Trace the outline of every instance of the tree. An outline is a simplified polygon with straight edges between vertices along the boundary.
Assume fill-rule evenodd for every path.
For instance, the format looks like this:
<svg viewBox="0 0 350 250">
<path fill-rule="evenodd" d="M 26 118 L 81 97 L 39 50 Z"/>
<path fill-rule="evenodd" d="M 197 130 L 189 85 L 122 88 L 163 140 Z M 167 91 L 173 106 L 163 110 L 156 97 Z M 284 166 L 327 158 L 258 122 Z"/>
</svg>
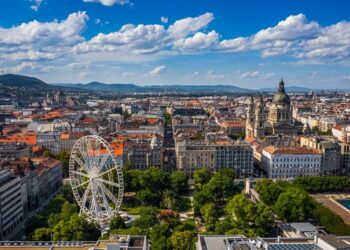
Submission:
<svg viewBox="0 0 350 250">
<path fill-rule="evenodd" d="M 44 157 L 47 157 L 54 158 L 54 156 L 49 150 L 45 150 L 43 154 Z"/>
<path fill-rule="evenodd" d="M 165 192 L 163 194 L 163 205 L 168 209 L 174 209 L 174 208 L 177 204 L 177 196 L 175 192 L 171 190 L 165 190 Z"/>
<path fill-rule="evenodd" d="M 197 190 L 200 190 L 203 185 L 209 182 L 213 175 L 212 171 L 210 169 L 206 168 L 200 168 L 202 169 L 195 170 L 194 173 L 193 177 L 194 177 L 195 186 Z"/>
<path fill-rule="evenodd" d="M 171 190 L 172 190 L 178 194 L 183 193 L 188 190 L 188 179 L 185 173 L 181 171 L 176 171 L 171 174 L 170 177 Z"/>
<path fill-rule="evenodd" d="M 54 213 L 52 214 L 50 214 L 47 220 L 48 227 L 50 228 L 54 228 L 54 227 L 61 219 L 61 218 L 60 214 Z"/>
<path fill-rule="evenodd" d="M 144 207 L 141 207 L 140 210 L 140 217 L 135 221 L 134 225 L 143 229 L 146 229 L 151 227 L 158 223 L 158 209 L 154 207 L 148 206 Z"/>
<path fill-rule="evenodd" d="M 251 201 L 244 196 L 240 194 L 233 197 L 226 206 L 226 210 L 229 216 L 229 218 L 233 223 L 233 227 L 235 231 L 244 234 L 251 236 L 264 236 L 268 235 L 272 228 L 274 224 L 274 215 L 272 211 L 269 207 L 264 204 L 257 204 Z M 232 228 L 229 233 L 232 233 Z"/>
<path fill-rule="evenodd" d="M 168 113 L 166 113 L 165 116 L 165 124 L 171 126 L 172 122 L 172 119 L 170 114 Z"/>
<path fill-rule="evenodd" d="M 215 199 L 214 195 L 212 193 L 208 188 L 204 188 L 203 190 L 195 192 L 193 200 L 193 206 L 195 215 L 200 215 L 200 209 L 207 203 L 214 203 Z"/>
<path fill-rule="evenodd" d="M 350 185 L 348 177 L 344 176 L 316 176 L 312 177 L 298 177 L 294 182 L 295 185 L 298 185 L 310 192 L 335 192 L 344 191 L 349 188 Z"/>
<path fill-rule="evenodd" d="M 79 212 L 77 205 L 76 205 L 72 203 L 67 202 L 69 201 L 65 201 L 62 206 L 60 216 L 61 219 L 65 221 L 69 221 L 71 216 L 74 214 Z"/>
<path fill-rule="evenodd" d="M 69 175 L 69 166 L 70 154 L 65 151 L 61 151 L 60 153 L 53 157 L 56 158 L 58 161 L 59 159 L 62 163 L 62 171 L 63 177 L 68 177 Z"/>
<path fill-rule="evenodd" d="M 256 183 L 256 189 L 259 194 L 260 199 L 267 205 L 273 205 L 277 200 L 279 196 L 283 191 L 283 188 L 277 183 L 267 179 L 263 179 Z"/>
<path fill-rule="evenodd" d="M 215 233 L 218 234 L 225 234 L 232 229 L 233 225 L 230 219 L 226 218 L 224 220 L 218 221 L 216 222 L 215 227 Z"/>
<path fill-rule="evenodd" d="M 218 214 L 217 207 L 212 203 L 206 203 L 200 210 L 201 214 L 205 222 L 206 228 L 210 231 L 214 229 L 215 228 L 215 224 L 218 219 Z"/>
<path fill-rule="evenodd" d="M 140 180 L 140 187 L 143 189 L 149 188 L 154 193 L 162 193 L 163 190 L 168 186 L 169 182 L 168 174 L 164 171 L 159 168 L 153 167 L 151 167 L 146 170 L 142 171 L 140 177 L 139 182 Z"/>
<path fill-rule="evenodd" d="M 142 173 L 140 170 L 132 169 L 129 170 L 124 170 L 123 173 L 123 177 L 124 181 L 125 191 L 132 192 L 136 191 L 141 189 L 140 184 L 140 177 L 142 174 Z"/>
<path fill-rule="evenodd" d="M 262 236 L 267 236 L 272 229 L 275 223 L 274 222 L 274 214 L 270 207 L 260 203 L 261 204 L 256 204 L 257 208 L 257 211 L 256 216 L 254 219 L 254 223 L 257 229 L 256 230 L 257 235 Z"/>
<path fill-rule="evenodd" d="M 249 227 L 249 222 L 253 220 L 252 216 L 256 216 L 256 208 L 253 202 L 249 200 L 243 195 L 239 194 L 241 195 L 236 195 L 231 199 L 229 201 L 226 207 L 226 210 L 232 220 L 236 222 L 237 225 L 241 228 Z"/>
<path fill-rule="evenodd" d="M 32 239 L 35 241 L 51 241 L 51 229 L 47 228 L 37 228 L 34 232 L 32 236 Z"/>
<path fill-rule="evenodd" d="M 142 190 L 141 190 L 136 193 L 136 198 L 144 205 L 158 205 L 160 201 L 160 196 L 152 192 L 153 191 L 149 188 L 147 188 Z"/>
<path fill-rule="evenodd" d="M 110 222 L 110 227 L 109 225 L 110 230 L 121 229 L 125 229 L 126 227 L 126 226 L 123 219 L 122 219 L 120 215 L 118 215 L 114 217 Z"/>
<path fill-rule="evenodd" d="M 73 214 L 70 218 L 68 222 L 62 220 L 52 229 L 53 235 L 53 240 L 58 241 L 79 241 L 86 240 L 84 241 L 92 240 L 96 240 L 100 237 L 100 232 L 97 225 L 88 222 L 81 216 L 77 214 Z"/>
<path fill-rule="evenodd" d="M 300 188 L 294 187 L 290 187 L 285 192 L 281 193 L 278 199 L 274 205 L 273 208 L 277 215 L 283 218 L 289 222 L 305 221 L 310 218 L 315 207 L 315 203 L 314 202 L 307 192 Z"/>
<path fill-rule="evenodd" d="M 174 232 L 170 238 L 171 243 L 172 247 L 173 250 L 190 250 L 195 249 L 194 244 L 195 235 L 193 232 L 189 231 L 185 231 L 181 232 Z"/>
<path fill-rule="evenodd" d="M 211 191 L 214 196 L 216 201 L 218 201 L 224 198 L 228 198 L 230 197 L 239 191 L 238 187 L 234 184 L 234 173 L 232 169 L 225 168 L 220 170 L 212 177 L 208 183 L 203 186 L 203 190 L 207 188 Z"/>
<path fill-rule="evenodd" d="M 169 243 L 168 239 L 171 235 L 171 233 L 170 228 L 168 224 L 160 224 L 152 227 L 149 234 L 149 237 L 152 243 L 152 249 L 159 250 L 165 250 L 169 249 L 170 250 L 171 248 L 170 241 Z"/>
</svg>

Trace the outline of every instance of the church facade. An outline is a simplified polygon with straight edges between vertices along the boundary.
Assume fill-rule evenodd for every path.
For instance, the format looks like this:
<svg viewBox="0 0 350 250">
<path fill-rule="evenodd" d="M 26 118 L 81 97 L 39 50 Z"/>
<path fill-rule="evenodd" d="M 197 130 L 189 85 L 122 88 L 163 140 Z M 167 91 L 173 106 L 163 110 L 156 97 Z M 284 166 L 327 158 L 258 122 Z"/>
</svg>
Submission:
<svg viewBox="0 0 350 250">
<path fill-rule="evenodd" d="M 266 136 L 284 134 L 296 134 L 298 131 L 298 127 L 294 124 L 292 116 L 292 107 L 290 98 L 286 92 L 283 80 L 281 79 L 278 90 L 269 106 L 267 106 L 261 95 L 256 103 L 255 102 L 252 96 L 249 102 L 248 107 L 246 118 L 246 138 L 262 138 Z"/>
</svg>

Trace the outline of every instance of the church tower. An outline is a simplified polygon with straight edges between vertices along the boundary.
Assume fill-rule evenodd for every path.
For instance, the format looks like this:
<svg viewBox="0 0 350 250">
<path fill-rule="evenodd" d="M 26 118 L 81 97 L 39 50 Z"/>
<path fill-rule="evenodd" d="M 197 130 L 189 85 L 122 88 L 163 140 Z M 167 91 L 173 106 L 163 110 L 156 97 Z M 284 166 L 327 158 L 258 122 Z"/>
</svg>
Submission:
<svg viewBox="0 0 350 250">
<path fill-rule="evenodd" d="M 261 95 L 257 104 L 255 108 L 255 116 L 254 133 L 254 137 L 257 138 L 261 138 L 265 136 L 265 103 L 264 103 L 262 95 Z"/>
<path fill-rule="evenodd" d="M 247 138 L 254 137 L 254 124 L 255 120 L 254 109 L 254 100 L 252 96 L 251 96 L 249 101 L 248 106 L 246 117 L 246 136 Z"/>
</svg>

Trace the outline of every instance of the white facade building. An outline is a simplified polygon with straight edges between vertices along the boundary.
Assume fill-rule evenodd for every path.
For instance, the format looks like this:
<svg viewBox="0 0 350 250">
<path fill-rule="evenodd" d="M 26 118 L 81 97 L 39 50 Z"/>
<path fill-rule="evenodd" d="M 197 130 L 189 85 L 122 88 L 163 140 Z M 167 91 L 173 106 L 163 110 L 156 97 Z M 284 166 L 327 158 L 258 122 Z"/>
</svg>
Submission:
<svg viewBox="0 0 350 250">
<path fill-rule="evenodd" d="M 277 148 L 272 146 L 268 146 L 263 150 L 262 155 L 262 163 L 261 165 L 267 174 L 267 178 L 278 179 L 283 179 L 294 178 L 302 176 L 319 176 L 321 171 L 321 154 L 319 150 L 293 147 L 283 147 Z"/>
</svg>

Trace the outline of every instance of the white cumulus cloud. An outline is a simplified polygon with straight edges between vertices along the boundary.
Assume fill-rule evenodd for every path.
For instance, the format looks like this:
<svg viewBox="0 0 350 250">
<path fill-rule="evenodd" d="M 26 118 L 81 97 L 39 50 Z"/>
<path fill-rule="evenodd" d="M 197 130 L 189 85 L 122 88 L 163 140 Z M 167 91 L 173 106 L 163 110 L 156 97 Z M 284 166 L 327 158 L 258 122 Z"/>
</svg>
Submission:
<svg viewBox="0 0 350 250">
<path fill-rule="evenodd" d="M 166 23 L 164 24 L 168 23 L 168 18 L 163 16 L 160 18 L 160 19 L 162 23 Z"/>
<path fill-rule="evenodd" d="M 163 65 L 161 66 L 155 67 L 155 68 L 151 70 L 147 75 L 146 73 L 146 76 L 150 76 L 151 77 L 163 74 L 167 71 L 167 67 Z"/>
<path fill-rule="evenodd" d="M 116 4 L 123 5 L 129 3 L 129 0 L 82 0 L 85 2 L 92 2 L 99 3 L 105 6 L 112 6 Z"/>
<path fill-rule="evenodd" d="M 38 11 L 41 6 L 43 2 L 43 0 L 31 0 L 29 1 L 33 3 L 30 7 L 32 10 L 37 11 Z"/>
</svg>

